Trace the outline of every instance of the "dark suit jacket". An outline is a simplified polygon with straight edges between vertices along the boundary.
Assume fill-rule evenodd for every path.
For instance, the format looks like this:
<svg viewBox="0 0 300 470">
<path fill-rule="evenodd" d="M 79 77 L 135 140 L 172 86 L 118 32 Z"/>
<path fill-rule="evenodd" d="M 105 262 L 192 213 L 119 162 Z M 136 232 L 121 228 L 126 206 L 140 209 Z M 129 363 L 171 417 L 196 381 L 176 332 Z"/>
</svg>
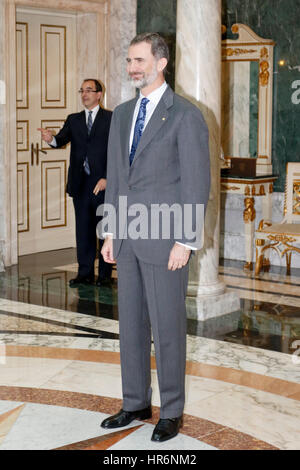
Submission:
<svg viewBox="0 0 300 470">
<path fill-rule="evenodd" d="M 71 141 L 70 163 L 68 172 L 67 193 L 72 197 L 79 194 L 84 173 L 83 163 L 87 155 L 91 172 L 91 183 L 95 185 L 100 178 L 106 178 L 107 154 L 107 145 L 112 112 L 105 110 L 100 107 L 93 124 L 90 135 L 88 136 L 85 111 L 69 115 L 63 127 L 56 136 L 57 147 L 62 147 Z"/>
</svg>

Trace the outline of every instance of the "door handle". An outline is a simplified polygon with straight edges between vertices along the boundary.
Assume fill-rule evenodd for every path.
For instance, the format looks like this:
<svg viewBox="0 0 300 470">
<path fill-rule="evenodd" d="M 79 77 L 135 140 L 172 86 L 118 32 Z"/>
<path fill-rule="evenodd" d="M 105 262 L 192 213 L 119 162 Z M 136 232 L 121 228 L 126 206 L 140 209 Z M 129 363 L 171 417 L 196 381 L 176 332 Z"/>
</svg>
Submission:
<svg viewBox="0 0 300 470">
<path fill-rule="evenodd" d="M 31 166 L 35 165 L 34 164 L 34 145 L 35 144 L 31 143 Z"/>
<path fill-rule="evenodd" d="M 39 145 L 37 142 L 36 147 L 36 164 L 38 167 L 39 163 Z"/>
<path fill-rule="evenodd" d="M 39 143 L 37 143 L 36 146 L 36 165 L 39 165 L 39 152 L 42 152 L 43 154 L 47 154 L 47 152 L 39 148 Z"/>
</svg>

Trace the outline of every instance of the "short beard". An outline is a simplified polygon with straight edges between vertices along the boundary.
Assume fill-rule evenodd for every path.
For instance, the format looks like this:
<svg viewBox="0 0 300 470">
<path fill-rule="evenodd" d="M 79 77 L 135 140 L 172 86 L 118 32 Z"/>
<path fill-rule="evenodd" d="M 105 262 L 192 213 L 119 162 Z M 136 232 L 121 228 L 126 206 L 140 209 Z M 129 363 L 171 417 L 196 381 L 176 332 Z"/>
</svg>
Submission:
<svg viewBox="0 0 300 470">
<path fill-rule="evenodd" d="M 129 75 L 129 80 L 132 87 L 134 88 L 141 89 L 145 88 L 146 85 L 147 87 L 147 81 L 145 77 L 139 80 L 135 80 L 131 77 Z"/>
<path fill-rule="evenodd" d="M 129 75 L 129 78 L 130 82 L 133 87 L 138 89 L 142 89 L 150 85 L 157 79 L 158 73 L 155 67 L 155 65 L 151 73 L 147 77 L 145 76 L 139 80 L 135 80 L 131 77 Z"/>
</svg>

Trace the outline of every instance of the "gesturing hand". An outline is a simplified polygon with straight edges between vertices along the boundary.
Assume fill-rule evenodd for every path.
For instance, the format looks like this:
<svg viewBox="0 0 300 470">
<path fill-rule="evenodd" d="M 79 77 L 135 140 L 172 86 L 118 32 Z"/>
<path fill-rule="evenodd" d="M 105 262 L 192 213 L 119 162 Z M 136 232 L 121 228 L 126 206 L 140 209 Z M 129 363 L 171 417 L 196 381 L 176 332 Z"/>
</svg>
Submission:
<svg viewBox="0 0 300 470">
<path fill-rule="evenodd" d="M 37 130 L 41 132 L 42 139 L 47 143 L 49 144 L 52 141 L 53 137 L 53 132 L 51 130 L 42 128 L 38 128 Z"/>
</svg>

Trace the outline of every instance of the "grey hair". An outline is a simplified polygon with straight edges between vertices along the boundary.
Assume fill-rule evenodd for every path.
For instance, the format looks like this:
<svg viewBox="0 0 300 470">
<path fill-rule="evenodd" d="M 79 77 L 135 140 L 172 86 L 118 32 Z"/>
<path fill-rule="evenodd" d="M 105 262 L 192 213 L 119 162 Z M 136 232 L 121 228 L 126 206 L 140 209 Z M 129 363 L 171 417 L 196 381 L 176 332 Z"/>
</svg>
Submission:
<svg viewBox="0 0 300 470">
<path fill-rule="evenodd" d="M 151 51 L 153 56 L 158 60 L 162 58 L 166 58 L 168 62 L 169 61 L 170 55 L 168 46 L 162 36 L 161 36 L 157 33 L 143 33 L 138 35 L 131 41 L 130 46 L 143 42 L 146 42 L 151 44 Z"/>
</svg>

